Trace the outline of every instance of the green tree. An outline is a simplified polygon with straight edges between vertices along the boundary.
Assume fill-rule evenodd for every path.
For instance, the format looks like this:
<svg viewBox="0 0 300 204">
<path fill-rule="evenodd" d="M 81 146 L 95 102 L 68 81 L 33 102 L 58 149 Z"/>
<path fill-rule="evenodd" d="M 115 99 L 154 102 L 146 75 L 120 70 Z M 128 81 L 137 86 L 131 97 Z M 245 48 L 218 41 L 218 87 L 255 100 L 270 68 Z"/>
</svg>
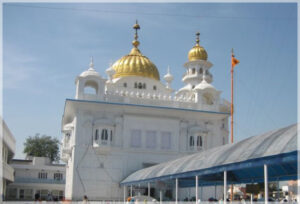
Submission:
<svg viewBox="0 0 300 204">
<path fill-rule="evenodd" d="M 26 140 L 24 144 L 24 151 L 23 151 L 27 156 L 46 157 L 50 158 L 51 161 L 56 161 L 57 163 L 60 159 L 59 154 L 59 140 L 55 138 L 51 138 L 51 136 L 44 135 L 40 136 L 39 132 L 34 136 L 29 136 Z"/>
</svg>

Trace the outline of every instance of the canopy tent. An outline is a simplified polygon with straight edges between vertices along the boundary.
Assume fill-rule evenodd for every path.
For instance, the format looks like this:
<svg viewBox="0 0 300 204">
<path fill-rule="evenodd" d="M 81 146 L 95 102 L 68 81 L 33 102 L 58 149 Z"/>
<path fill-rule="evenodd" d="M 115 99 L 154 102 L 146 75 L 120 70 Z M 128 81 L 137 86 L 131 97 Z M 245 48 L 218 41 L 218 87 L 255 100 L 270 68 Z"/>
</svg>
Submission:
<svg viewBox="0 0 300 204">
<path fill-rule="evenodd" d="M 186 156 L 134 172 L 120 183 L 125 186 L 156 181 L 179 179 L 179 187 L 186 187 L 195 186 L 195 175 L 199 180 L 197 185 L 214 185 L 223 184 L 223 172 L 227 172 L 228 183 L 247 183 L 260 182 L 264 181 L 264 165 L 268 165 L 268 181 L 288 180 L 297 178 L 297 124 L 273 131 L 260 135 L 251 137 L 234 144 L 230 144 L 218 147 L 202 152 Z"/>
</svg>

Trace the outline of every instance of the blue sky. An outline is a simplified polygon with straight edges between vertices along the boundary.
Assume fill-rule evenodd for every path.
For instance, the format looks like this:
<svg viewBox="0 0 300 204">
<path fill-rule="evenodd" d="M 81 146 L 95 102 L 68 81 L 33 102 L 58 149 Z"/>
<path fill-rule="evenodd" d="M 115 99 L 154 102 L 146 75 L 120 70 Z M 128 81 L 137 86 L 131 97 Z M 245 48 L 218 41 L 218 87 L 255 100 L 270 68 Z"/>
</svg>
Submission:
<svg viewBox="0 0 300 204">
<path fill-rule="evenodd" d="M 200 43 L 207 51 L 209 60 L 214 64 L 211 70 L 214 77 L 213 85 L 222 92 L 222 97 L 230 100 L 230 51 L 233 46 L 240 63 L 235 70 L 235 141 L 297 122 L 297 3 L 139 3 L 91 3 L 87 4 L 79 3 L 42 3 L 5 3 L 3 7 L 3 108 L 4 119 L 17 140 L 16 158 L 23 158 L 23 144 L 26 137 L 39 133 L 61 138 L 60 125 L 66 98 L 75 98 L 75 77 L 88 68 L 90 55 L 94 57 L 95 68 L 102 76 L 107 77 L 105 71 L 110 63 L 129 53 L 134 32 L 132 26 L 137 18 L 141 27 L 139 34 L 140 50 L 157 65 L 162 79 L 169 65 L 174 78 L 173 88 L 178 89 L 183 86 L 181 78 L 184 72 L 183 64 L 187 61 L 187 52 L 195 45 L 195 32 L 200 31 Z"/>
</svg>

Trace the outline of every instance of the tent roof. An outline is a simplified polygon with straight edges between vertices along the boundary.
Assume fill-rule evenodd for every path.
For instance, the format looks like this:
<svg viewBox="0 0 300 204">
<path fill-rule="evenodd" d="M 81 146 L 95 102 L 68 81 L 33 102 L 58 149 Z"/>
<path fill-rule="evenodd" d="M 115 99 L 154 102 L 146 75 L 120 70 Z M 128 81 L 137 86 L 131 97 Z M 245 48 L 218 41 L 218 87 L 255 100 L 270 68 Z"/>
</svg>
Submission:
<svg viewBox="0 0 300 204">
<path fill-rule="evenodd" d="M 298 167 L 293 168 L 297 163 L 296 159 L 297 155 L 297 124 L 265 133 L 261 135 L 251 137 L 236 143 L 213 148 L 203 152 L 197 153 L 166 162 L 147 168 L 139 170 L 131 174 L 124 180 L 120 183 L 123 185 L 146 182 L 157 180 L 163 180 L 175 178 L 187 178 L 197 175 L 217 174 L 225 170 L 235 172 L 237 173 L 231 176 L 233 182 L 251 177 L 248 171 L 251 171 L 251 175 L 257 179 L 261 179 L 261 173 L 259 169 L 266 163 L 272 166 L 274 175 L 274 177 L 294 175 Z M 241 171 L 237 172 L 238 168 Z M 292 169 L 292 172 L 287 171 Z M 255 173 L 257 170 L 257 176 Z M 272 171 L 270 175 L 272 177 Z M 214 179 L 217 177 L 214 175 Z"/>
</svg>

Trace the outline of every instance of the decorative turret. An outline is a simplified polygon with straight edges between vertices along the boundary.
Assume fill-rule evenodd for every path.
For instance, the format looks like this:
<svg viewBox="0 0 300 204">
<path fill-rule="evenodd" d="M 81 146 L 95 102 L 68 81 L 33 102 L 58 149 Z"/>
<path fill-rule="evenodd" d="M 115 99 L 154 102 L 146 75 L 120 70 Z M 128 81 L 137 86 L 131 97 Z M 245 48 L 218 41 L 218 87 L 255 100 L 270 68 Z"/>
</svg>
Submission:
<svg viewBox="0 0 300 204">
<path fill-rule="evenodd" d="M 168 65 L 167 73 L 164 77 L 164 79 L 167 83 L 166 84 L 166 88 L 171 89 L 171 82 L 173 81 L 173 77 L 170 73 L 170 68 Z"/>
<path fill-rule="evenodd" d="M 104 92 L 105 81 L 100 75 L 94 68 L 94 63 L 93 58 L 92 56 L 89 64 L 89 68 L 78 76 L 75 81 L 76 85 L 76 94 L 75 98 L 78 99 L 94 100 L 103 98 Z"/>
</svg>

